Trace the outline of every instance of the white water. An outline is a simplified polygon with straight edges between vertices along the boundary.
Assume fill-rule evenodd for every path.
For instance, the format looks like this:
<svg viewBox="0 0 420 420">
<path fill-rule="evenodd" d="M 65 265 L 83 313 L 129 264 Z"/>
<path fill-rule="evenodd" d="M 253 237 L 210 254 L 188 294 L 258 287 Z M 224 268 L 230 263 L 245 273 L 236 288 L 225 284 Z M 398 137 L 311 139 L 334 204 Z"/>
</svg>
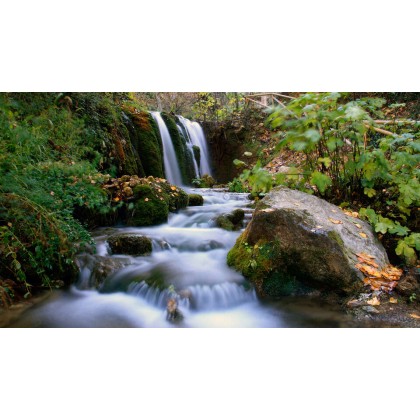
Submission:
<svg viewBox="0 0 420 420">
<path fill-rule="evenodd" d="M 115 255 L 109 257 L 125 261 L 128 265 L 106 278 L 99 291 L 94 288 L 95 281 L 92 267 L 82 266 L 79 282 L 67 292 L 57 292 L 47 301 L 38 307 L 31 310 L 18 322 L 18 326 L 63 327 L 268 327 L 282 327 L 283 323 L 280 313 L 260 304 L 253 289 L 246 288 L 244 279 L 241 274 L 228 267 L 226 261 L 227 252 L 234 244 L 240 232 L 230 232 L 214 227 L 214 218 L 218 215 L 242 207 L 248 203 L 244 194 L 232 194 L 207 190 L 198 190 L 204 195 L 205 203 L 204 207 L 190 207 L 170 216 L 169 223 L 160 226 L 140 228 L 109 228 L 97 230 L 94 235 L 100 259 L 109 256 L 106 240 L 109 235 L 118 232 L 129 232 L 147 235 L 153 240 L 154 250 L 150 256 L 138 257 Z M 184 318 L 178 325 L 166 321 L 166 304 L 169 297 L 175 297 Z M 166 285 L 171 287 L 162 291 L 145 283 L 152 278 L 164 279 Z M 91 260 L 97 258 L 90 255 Z"/>
<path fill-rule="evenodd" d="M 172 184 L 179 186 L 183 186 L 182 178 L 178 163 L 176 156 L 175 150 L 168 130 L 164 121 L 161 116 L 160 112 L 151 112 L 152 115 L 156 122 L 157 122 L 162 140 L 165 176 L 168 181 Z"/>
<path fill-rule="evenodd" d="M 195 178 L 200 178 L 200 174 L 199 167 L 196 160 L 194 155 L 193 144 L 192 144 L 188 134 L 187 132 L 187 141 L 186 143 L 189 151 L 192 157 L 194 166 Z M 184 133 L 180 126 L 177 124 L 178 129 L 180 133 L 183 137 L 185 137 Z"/>
<path fill-rule="evenodd" d="M 179 120 L 184 127 L 189 137 L 190 142 L 200 148 L 200 161 L 199 170 L 201 177 L 205 174 L 212 175 L 212 172 L 210 166 L 209 152 L 208 151 L 207 142 L 202 128 L 199 123 L 190 121 L 182 116 L 178 116 Z"/>
</svg>

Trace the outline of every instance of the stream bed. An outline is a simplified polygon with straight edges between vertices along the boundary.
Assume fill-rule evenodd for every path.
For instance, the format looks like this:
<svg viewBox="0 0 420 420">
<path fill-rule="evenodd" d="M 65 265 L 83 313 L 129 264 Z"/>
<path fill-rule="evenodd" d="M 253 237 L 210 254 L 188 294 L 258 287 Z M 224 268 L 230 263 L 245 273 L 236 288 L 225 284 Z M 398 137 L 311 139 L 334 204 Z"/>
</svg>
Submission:
<svg viewBox="0 0 420 420">
<path fill-rule="evenodd" d="M 79 260 L 81 271 L 78 281 L 67 290 L 52 292 L 48 298 L 28 309 L 10 326 L 15 327 L 238 327 L 334 327 L 347 326 L 348 319 L 337 307 L 322 304 L 316 297 L 290 298 L 274 302 L 261 302 L 242 275 L 227 266 L 226 259 L 227 253 L 241 232 L 232 232 L 216 227 L 214 220 L 219 215 L 228 213 L 238 208 L 245 209 L 244 228 L 252 215 L 247 194 L 231 193 L 221 190 L 196 190 L 192 189 L 188 192 L 198 193 L 204 196 L 204 205 L 199 207 L 189 207 L 171 215 L 167 224 L 153 227 L 126 227 L 102 228 L 92 232 L 97 250 L 95 255 L 80 255 Z M 150 256 L 135 257 L 124 255 L 110 255 L 107 238 L 116 232 L 141 234 L 153 239 L 153 252 Z M 98 284 L 92 264 L 96 258 L 106 258 L 122 267 Z M 175 323 L 167 320 L 166 302 L 175 296 L 184 319 Z M 171 286 L 163 290 L 148 285 L 152 278 Z"/>
</svg>

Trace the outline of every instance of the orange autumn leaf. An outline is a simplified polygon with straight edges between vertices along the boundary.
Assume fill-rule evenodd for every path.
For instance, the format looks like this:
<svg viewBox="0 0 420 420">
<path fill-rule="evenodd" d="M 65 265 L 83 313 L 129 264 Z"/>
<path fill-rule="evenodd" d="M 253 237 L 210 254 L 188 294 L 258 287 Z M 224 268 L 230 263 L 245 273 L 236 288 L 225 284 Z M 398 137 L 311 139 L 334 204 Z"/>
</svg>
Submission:
<svg viewBox="0 0 420 420">
<path fill-rule="evenodd" d="M 327 219 L 332 222 L 334 224 L 340 224 L 344 223 L 342 221 L 330 218 Z"/>
<path fill-rule="evenodd" d="M 381 304 L 380 303 L 379 299 L 375 296 L 371 299 L 366 301 L 366 303 L 373 306 L 377 306 Z"/>
<path fill-rule="evenodd" d="M 410 317 L 416 319 L 420 319 L 420 315 L 413 313 L 409 315 Z"/>
<path fill-rule="evenodd" d="M 391 297 L 389 300 L 389 302 L 393 304 L 397 304 L 398 303 L 398 299 Z"/>
<path fill-rule="evenodd" d="M 363 232 L 359 232 L 359 235 L 363 238 L 367 238 L 367 235 Z"/>
</svg>

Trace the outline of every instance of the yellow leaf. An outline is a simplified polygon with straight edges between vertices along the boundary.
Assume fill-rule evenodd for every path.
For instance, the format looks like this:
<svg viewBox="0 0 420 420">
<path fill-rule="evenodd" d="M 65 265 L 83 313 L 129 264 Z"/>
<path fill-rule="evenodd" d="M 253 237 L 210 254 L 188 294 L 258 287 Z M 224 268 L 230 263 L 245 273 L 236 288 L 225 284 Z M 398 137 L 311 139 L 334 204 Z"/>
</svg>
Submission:
<svg viewBox="0 0 420 420">
<path fill-rule="evenodd" d="M 356 223 L 355 222 L 355 226 L 360 229 L 363 227 L 359 224 L 357 223 Z"/>
<path fill-rule="evenodd" d="M 327 219 L 332 222 L 334 224 L 340 224 L 344 223 L 342 221 L 330 218 Z"/>
<path fill-rule="evenodd" d="M 391 297 L 389 300 L 390 303 L 394 304 L 398 303 L 398 299 Z"/>
<path fill-rule="evenodd" d="M 416 319 L 420 319 L 420 315 L 413 313 L 409 315 L 411 316 L 409 317 Z"/>
<path fill-rule="evenodd" d="M 145 203 L 146 202 L 150 200 L 147 198 L 144 199 Z"/>
<path fill-rule="evenodd" d="M 363 238 L 367 238 L 367 235 L 363 232 L 359 232 L 359 235 Z"/>
<path fill-rule="evenodd" d="M 374 306 L 376 306 L 380 305 L 380 303 L 379 299 L 375 296 L 372 299 L 368 300 L 367 299 L 367 304 Z"/>
</svg>

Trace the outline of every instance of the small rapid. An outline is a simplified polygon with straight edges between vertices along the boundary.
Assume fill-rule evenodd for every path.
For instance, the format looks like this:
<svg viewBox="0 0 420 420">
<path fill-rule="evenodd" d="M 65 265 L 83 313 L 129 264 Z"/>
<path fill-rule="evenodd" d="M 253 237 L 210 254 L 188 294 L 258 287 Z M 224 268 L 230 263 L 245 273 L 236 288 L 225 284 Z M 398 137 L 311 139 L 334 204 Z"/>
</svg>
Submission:
<svg viewBox="0 0 420 420">
<path fill-rule="evenodd" d="M 270 327 L 336 325 L 342 321 L 334 321 L 330 310 L 324 313 L 312 304 L 311 310 L 307 311 L 308 301 L 304 301 L 302 306 L 296 305 L 296 298 L 285 304 L 280 302 L 264 303 L 258 299 L 255 292 L 242 275 L 229 267 L 226 262 L 227 254 L 234 244 L 241 231 L 227 231 L 216 227 L 215 218 L 239 208 L 244 209 L 246 216 L 242 231 L 252 214 L 246 194 L 230 193 L 222 190 L 198 189 L 189 191 L 204 195 L 204 205 L 200 207 L 188 207 L 170 216 L 168 223 L 152 227 L 124 227 L 100 228 L 92 232 L 96 245 L 96 253 L 79 255 L 80 277 L 70 289 L 52 292 L 50 297 L 26 311 L 12 327 L 138 327 L 166 328 L 171 327 Z M 128 233 L 148 236 L 152 241 L 154 250 L 148 256 L 111 255 L 106 238 L 116 233 Z M 172 322 L 167 319 L 167 302 L 174 298 L 183 317 L 180 322 Z"/>
</svg>

